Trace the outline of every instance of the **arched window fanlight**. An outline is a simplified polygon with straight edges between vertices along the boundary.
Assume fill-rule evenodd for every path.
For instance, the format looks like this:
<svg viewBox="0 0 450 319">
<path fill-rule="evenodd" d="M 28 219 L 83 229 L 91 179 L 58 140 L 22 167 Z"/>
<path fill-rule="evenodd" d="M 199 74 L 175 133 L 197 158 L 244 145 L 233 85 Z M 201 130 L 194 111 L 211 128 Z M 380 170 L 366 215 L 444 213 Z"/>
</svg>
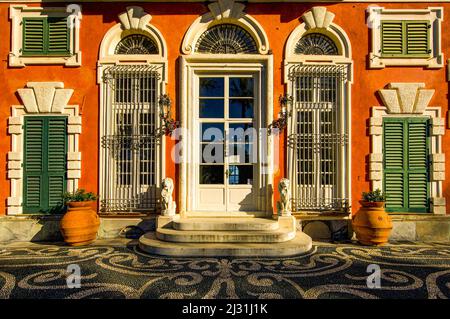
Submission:
<svg viewBox="0 0 450 319">
<path fill-rule="evenodd" d="M 195 51 L 199 53 L 224 54 L 254 54 L 258 53 L 257 44 L 249 32 L 239 26 L 232 24 L 220 24 L 210 28 L 203 33 L 198 40 L 196 46 Z"/>
<path fill-rule="evenodd" d="M 133 55 L 140 54 L 159 54 L 158 48 L 155 42 L 150 38 L 144 35 L 138 34 L 134 34 L 125 37 L 120 41 L 115 50 L 115 54 Z"/>
<path fill-rule="evenodd" d="M 325 35 L 318 33 L 311 33 L 301 38 L 297 43 L 295 47 L 295 54 L 316 55 L 339 55 L 338 49 L 336 45 L 332 39 Z"/>
</svg>

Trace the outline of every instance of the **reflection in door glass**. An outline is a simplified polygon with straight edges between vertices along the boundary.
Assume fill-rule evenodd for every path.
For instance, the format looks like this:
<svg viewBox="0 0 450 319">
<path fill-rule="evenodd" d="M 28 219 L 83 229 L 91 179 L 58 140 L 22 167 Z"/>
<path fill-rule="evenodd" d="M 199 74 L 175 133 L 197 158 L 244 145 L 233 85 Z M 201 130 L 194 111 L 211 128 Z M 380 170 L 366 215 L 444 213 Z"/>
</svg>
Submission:
<svg viewBox="0 0 450 319">
<path fill-rule="evenodd" d="M 253 166 L 251 165 L 230 165 L 229 168 L 229 176 L 228 180 L 229 184 L 245 184 L 252 185 L 253 181 Z"/>
<path fill-rule="evenodd" d="M 224 166 L 222 165 L 201 165 L 200 168 L 200 184 L 224 184 Z"/>
<path fill-rule="evenodd" d="M 253 88 L 254 90 L 253 78 L 230 78 L 229 84 L 230 90 L 229 88 L 229 93 L 230 97 L 253 97 Z"/>
<path fill-rule="evenodd" d="M 224 78 L 200 78 L 200 82 L 199 95 L 201 97 L 224 97 Z"/>
</svg>

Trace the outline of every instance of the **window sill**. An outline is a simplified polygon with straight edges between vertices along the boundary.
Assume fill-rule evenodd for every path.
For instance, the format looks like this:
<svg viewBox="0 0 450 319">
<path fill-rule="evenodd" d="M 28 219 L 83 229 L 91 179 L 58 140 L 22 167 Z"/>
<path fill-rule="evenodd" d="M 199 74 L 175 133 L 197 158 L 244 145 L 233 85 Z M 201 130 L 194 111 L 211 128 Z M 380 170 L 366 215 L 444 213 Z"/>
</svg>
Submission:
<svg viewBox="0 0 450 319">
<path fill-rule="evenodd" d="M 432 69 L 436 69 L 444 67 L 444 58 L 442 54 L 435 57 L 384 57 L 376 55 L 371 53 L 369 57 L 370 63 L 370 68 L 375 69 L 382 69 L 389 66 L 413 66 L 413 67 L 417 66 L 424 67 Z"/>
<path fill-rule="evenodd" d="M 78 52 L 73 55 L 69 56 L 18 56 L 13 53 L 10 53 L 8 62 L 10 67 L 24 67 L 27 65 L 46 65 L 50 64 L 57 65 L 64 65 L 70 67 L 76 67 L 81 66 L 81 52 Z"/>
</svg>

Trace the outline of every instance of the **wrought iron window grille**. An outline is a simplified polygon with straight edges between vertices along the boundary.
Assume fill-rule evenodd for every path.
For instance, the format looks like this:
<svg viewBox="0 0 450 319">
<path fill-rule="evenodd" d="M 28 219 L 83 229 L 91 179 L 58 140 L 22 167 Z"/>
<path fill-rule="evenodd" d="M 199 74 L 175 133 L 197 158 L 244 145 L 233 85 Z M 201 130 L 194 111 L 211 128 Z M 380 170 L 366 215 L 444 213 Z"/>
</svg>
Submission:
<svg viewBox="0 0 450 319">
<path fill-rule="evenodd" d="M 268 135 L 272 134 L 276 130 L 277 132 L 281 132 L 287 125 L 287 121 L 288 119 L 292 114 L 291 106 L 293 101 L 293 97 L 285 94 L 286 95 L 280 95 L 279 100 L 280 107 L 280 111 L 278 115 L 278 119 L 272 121 L 272 122 L 268 127 Z"/>
</svg>

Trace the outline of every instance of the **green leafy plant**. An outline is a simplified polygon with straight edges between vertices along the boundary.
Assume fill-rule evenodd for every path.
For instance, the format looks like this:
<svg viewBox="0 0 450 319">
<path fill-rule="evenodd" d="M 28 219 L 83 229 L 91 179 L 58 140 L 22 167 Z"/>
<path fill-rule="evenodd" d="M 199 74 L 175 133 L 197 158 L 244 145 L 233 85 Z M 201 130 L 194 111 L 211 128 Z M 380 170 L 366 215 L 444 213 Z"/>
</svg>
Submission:
<svg viewBox="0 0 450 319">
<path fill-rule="evenodd" d="M 364 201 L 369 202 L 385 202 L 386 200 L 386 195 L 382 193 L 380 189 L 376 189 L 375 191 L 365 192 L 362 193 L 362 197 Z"/>
<path fill-rule="evenodd" d="M 90 201 L 94 201 L 98 198 L 97 195 L 92 192 L 87 192 L 83 189 L 78 189 L 77 191 L 72 193 L 70 192 L 65 192 L 62 196 L 62 197 L 64 204 L 68 203 L 69 202 L 77 202 Z"/>
</svg>

